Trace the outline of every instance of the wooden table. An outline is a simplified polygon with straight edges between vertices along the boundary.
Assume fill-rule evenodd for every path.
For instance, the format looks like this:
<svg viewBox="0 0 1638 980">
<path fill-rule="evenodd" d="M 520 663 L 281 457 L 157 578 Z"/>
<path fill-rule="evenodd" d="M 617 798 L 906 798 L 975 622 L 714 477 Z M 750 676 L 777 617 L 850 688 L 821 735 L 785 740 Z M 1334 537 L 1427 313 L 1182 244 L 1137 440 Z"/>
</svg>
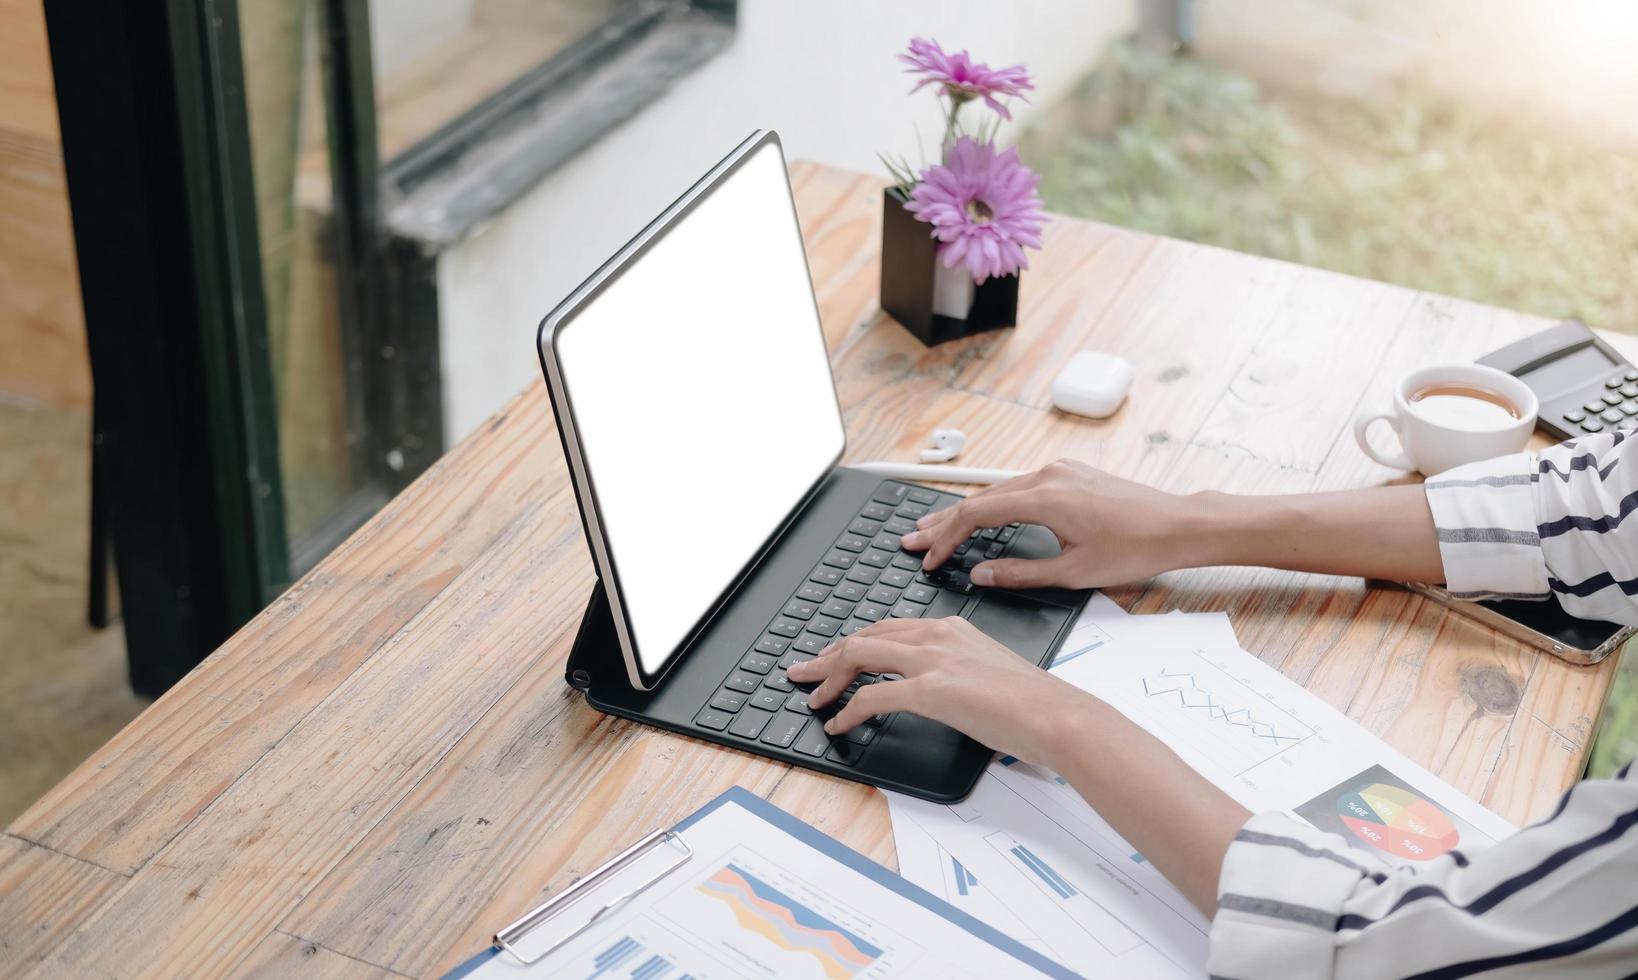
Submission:
<svg viewBox="0 0 1638 980">
<path fill-rule="evenodd" d="M 742 784 L 888 865 L 895 859 L 885 804 L 873 790 L 597 714 L 561 681 L 562 666 L 593 575 L 542 385 L 532 385 L 17 821 L 0 838 L 0 974 L 28 965 L 45 975 L 285 973 L 299 966 L 322 976 L 436 975 L 481 948 L 498 925 L 650 828 L 669 823 L 732 784 Z M 849 458 L 908 457 L 937 424 L 966 429 L 970 464 L 1026 469 L 1065 455 L 1174 490 L 1292 491 L 1363 486 L 1403 477 L 1369 462 L 1353 444 L 1352 417 L 1386 399 L 1392 379 L 1416 364 L 1469 358 L 1546 324 L 1513 312 L 1082 221 L 1055 220 L 1024 284 L 1019 328 L 927 350 L 877 310 L 879 181 L 799 164 L 798 201 L 849 431 Z M 1614 667 L 1571 668 L 1406 593 L 1353 580 L 1245 569 L 1211 569 L 1173 574 L 1111 594 L 1131 611 L 1230 610 L 1242 644 L 1459 788 L 1516 822 L 1538 817 L 1578 774 Z M 1047 393 L 1055 369 L 1076 349 L 1116 351 L 1139 366 L 1130 403 L 1104 423 L 1054 414 Z"/>
</svg>

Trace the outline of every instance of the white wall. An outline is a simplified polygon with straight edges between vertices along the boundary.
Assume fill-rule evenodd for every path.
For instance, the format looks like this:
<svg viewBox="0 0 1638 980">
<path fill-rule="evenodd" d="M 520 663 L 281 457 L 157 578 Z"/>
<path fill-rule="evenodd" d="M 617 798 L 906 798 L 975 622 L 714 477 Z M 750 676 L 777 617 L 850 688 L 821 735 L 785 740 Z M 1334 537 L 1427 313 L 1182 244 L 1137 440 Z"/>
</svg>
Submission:
<svg viewBox="0 0 1638 980">
<path fill-rule="evenodd" d="M 932 144 L 941 128 L 935 101 L 926 91 L 909 98 L 910 81 L 895 58 L 913 35 L 930 35 L 950 50 L 965 48 L 992 66 L 1025 62 L 1035 76 L 1034 107 L 1049 105 L 1096 61 L 1107 43 L 1133 27 L 1134 0 L 740 0 L 738 35 L 727 50 L 546 179 L 485 227 L 439 257 L 438 277 L 446 436 L 452 444 L 526 384 L 541 384 L 533 341 L 537 323 L 546 312 L 724 154 L 757 127 L 778 130 L 789 158 L 814 160 L 862 171 L 881 172 L 877 152 L 917 154 L 913 123 Z"/>
</svg>

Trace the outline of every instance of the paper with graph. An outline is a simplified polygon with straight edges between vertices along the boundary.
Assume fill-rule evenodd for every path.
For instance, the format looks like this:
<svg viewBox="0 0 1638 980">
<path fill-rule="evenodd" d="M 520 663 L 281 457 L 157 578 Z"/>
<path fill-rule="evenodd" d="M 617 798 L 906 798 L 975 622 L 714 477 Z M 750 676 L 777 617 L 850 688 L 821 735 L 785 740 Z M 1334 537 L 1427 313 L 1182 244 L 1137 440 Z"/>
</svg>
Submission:
<svg viewBox="0 0 1638 980">
<path fill-rule="evenodd" d="M 961 978 L 1071 976 L 1067 972 L 984 924 L 965 918 L 927 893 L 737 786 L 676 828 L 690 851 L 679 865 L 677 849 L 658 848 L 579 901 L 580 914 L 564 913 L 519 943 L 524 958 L 552 950 L 540 963 L 527 967 L 510 954 L 489 952 L 452 973 L 451 977 L 527 976 L 597 980 L 713 980 L 778 977 L 799 980 L 885 980 L 898 977 Z"/>
<path fill-rule="evenodd" d="M 1173 748 L 1184 761 L 1252 811 L 1286 810 L 1392 863 L 1415 864 L 1457 849 L 1472 854 L 1512 832 L 1513 826 L 1467 798 L 1262 661 L 1240 648 L 1225 614 L 1130 616 L 1101 594 L 1094 597 L 1051 668 L 1055 673 L 1104 700 Z M 1086 976 L 1200 976 L 1205 969 L 1209 923 L 1056 774 L 1004 756 L 994 762 L 969 799 L 947 807 L 888 793 L 902 874 L 1041 953 Z"/>
</svg>

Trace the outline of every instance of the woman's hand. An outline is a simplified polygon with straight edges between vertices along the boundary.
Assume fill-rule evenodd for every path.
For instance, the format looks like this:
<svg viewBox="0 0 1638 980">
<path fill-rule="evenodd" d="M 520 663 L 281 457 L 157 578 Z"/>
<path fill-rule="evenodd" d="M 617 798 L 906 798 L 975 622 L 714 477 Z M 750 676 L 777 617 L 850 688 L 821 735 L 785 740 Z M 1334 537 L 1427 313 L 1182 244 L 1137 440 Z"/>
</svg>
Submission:
<svg viewBox="0 0 1638 980">
<path fill-rule="evenodd" d="M 808 705 L 820 709 L 834 702 L 861 672 L 894 673 L 904 678 L 862 686 L 824 728 L 831 734 L 846 732 L 876 714 L 907 711 L 948 724 L 984 744 L 1028 761 L 1051 765 L 1050 751 L 1061 732 L 1061 719 L 1096 702 L 1090 696 L 1028 662 L 965 621 L 955 617 L 942 619 L 893 619 L 874 624 L 830 646 L 815 659 L 792 665 L 786 674 L 793 682 L 820 684 L 808 697 Z"/>
<path fill-rule="evenodd" d="M 925 550 L 924 567 L 931 570 L 943 564 L 975 530 L 1022 522 L 1044 525 L 1057 536 L 1062 554 L 1045 560 L 1000 559 L 980 563 L 971 570 L 972 580 L 980 586 L 1090 588 L 1126 583 L 1189 564 L 1195 556 L 1191 552 L 1190 518 L 1194 511 L 1187 499 L 1113 476 L 1076 461 L 1062 461 L 978 492 L 952 507 L 926 515 L 902 542 L 907 549 Z"/>
</svg>

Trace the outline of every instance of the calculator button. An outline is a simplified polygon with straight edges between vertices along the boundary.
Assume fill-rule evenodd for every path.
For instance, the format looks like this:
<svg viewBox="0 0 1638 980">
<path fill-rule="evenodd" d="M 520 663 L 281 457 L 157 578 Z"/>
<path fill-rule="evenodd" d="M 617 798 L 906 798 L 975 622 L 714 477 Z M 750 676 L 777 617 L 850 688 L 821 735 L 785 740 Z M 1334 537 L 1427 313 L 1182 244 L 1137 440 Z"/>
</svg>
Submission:
<svg viewBox="0 0 1638 980">
<path fill-rule="evenodd" d="M 1623 375 L 1624 379 L 1631 382 L 1638 382 L 1638 370 L 1628 370 Z"/>
<path fill-rule="evenodd" d="M 1605 403 L 1612 405 L 1616 404 L 1623 400 L 1619 394 L 1614 392 L 1605 392 L 1602 397 Z"/>
<path fill-rule="evenodd" d="M 695 723 L 709 729 L 720 731 L 727 727 L 733 719 L 733 715 L 707 707 L 696 716 Z"/>
<path fill-rule="evenodd" d="M 1631 431 L 1638 427 L 1638 419 L 1628 418 L 1617 424 L 1616 429 L 1622 431 Z"/>
<path fill-rule="evenodd" d="M 1595 419 L 1591 419 L 1581 424 L 1581 429 L 1586 432 L 1593 433 L 1601 431 L 1604 427 L 1602 423 Z"/>
<path fill-rule="evenodd" d="M 1613 423 L 1620 421 L 1623 417 L 1619 410 L 1611 409 L 1601 414 L 1600 417 L 1604 422 Z"/>
<path fill-rule="evenodd" d="M 1595 400 L 1589 402 L 1582 406 L 1585 411 L 1595 415 L 1601 413 L 1604 409 L 1604 405 L 1602 401 Z"/>
<path fill-rule="evenodd" d="M 1619 388 L 1623 383 L 1623 379 L 1620 377 L 1615 377 L 1610 379 L 1606 380 L 1605 385 L 1607 388 L 1614 389 Z"/>
<path fill-rule="evenodd" d="M 761 734 L 769 719 L 774 717 L 773 713 L 752 707 L 747 707 L 737 717 L 729 729 L 731 733 L 743 738 L 754 740 Z"/>
<path fill-rule="evenodd" d="M 1617 407 L 1622 413 L 1629 416 L 1638 415 L 1638 401 L 1628 399 Z"/>
<path fill-rule="evenodd" d="M 740 666 L 742 670 L 761 675 L 767 674 L 774 666 L 776 658 L 765 654 L 753 652 L 748 654 L 742 659 Z"/>
<path fill-rule="evenodd" d="M 730 713 L 736 712 L 746 703 L 747 695 L 743 693 L 725 690 L 719 692 L 710 703 L 710 707 L 719 711 Z"/>
<path fill-rule="evenodd" d="M 768 725 L 761 739 L 765 743 L 784 748 L 789 748 L 803 729 L 808 720 L 806 716 L 790 712 L 782 712 Z"/>
<path fill-rule="evenodd" d="M 1585 420 L 1586 415 L 1578 411 L 1573 411 L 1565 414 L 1564 419 L 1572 424 L 1581 422 Z"/>
<path fill-rule="evenodd" d="M 1619 390 L 1624 397 L 1631 398 L 1638 397 L 1638 384 L 1626 383 Z"/>
</svg>

